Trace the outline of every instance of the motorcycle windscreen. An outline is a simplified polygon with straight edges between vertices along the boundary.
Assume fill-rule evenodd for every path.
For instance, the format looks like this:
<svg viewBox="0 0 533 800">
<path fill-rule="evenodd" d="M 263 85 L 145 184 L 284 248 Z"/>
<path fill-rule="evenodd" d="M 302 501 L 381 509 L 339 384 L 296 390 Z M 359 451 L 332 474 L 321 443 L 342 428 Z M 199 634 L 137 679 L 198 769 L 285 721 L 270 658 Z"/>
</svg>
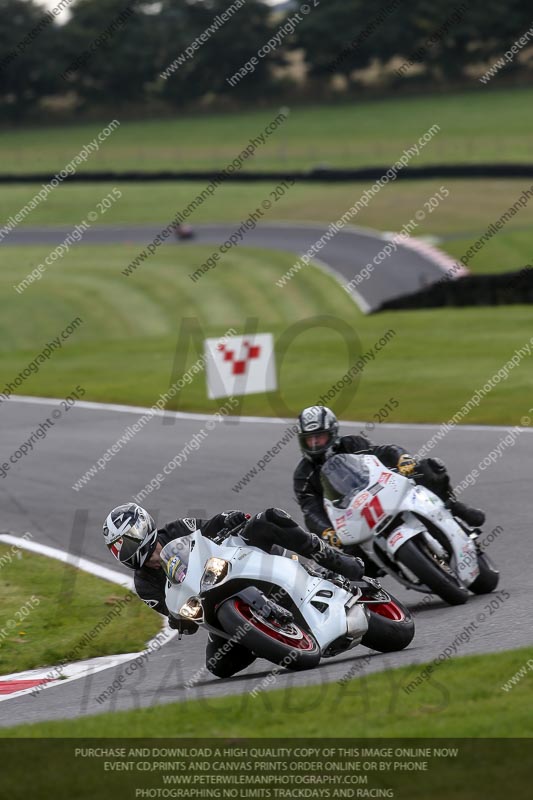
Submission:
<svg viewBox="0 0 533 800">
<path fill-rule="evenodd" d="M 160 558 L 164 572 L 171 583 L 176 584 L 182 583 L 186 575 L 193 543 L 193 539 L 192 535 L 188 535 L 174 540 L 165 545 L 160 554 Z"/>
<path fill-rule="evenodd" d="M 338 454 L 327 460 L 321 470 L 321 481 L 325 498 L 329 500 L 341 509 L 347 507 L 355 494 L 367 488 L 370 478 L 369 469 L 362 456 L 347 454 Z"/>
</svg>

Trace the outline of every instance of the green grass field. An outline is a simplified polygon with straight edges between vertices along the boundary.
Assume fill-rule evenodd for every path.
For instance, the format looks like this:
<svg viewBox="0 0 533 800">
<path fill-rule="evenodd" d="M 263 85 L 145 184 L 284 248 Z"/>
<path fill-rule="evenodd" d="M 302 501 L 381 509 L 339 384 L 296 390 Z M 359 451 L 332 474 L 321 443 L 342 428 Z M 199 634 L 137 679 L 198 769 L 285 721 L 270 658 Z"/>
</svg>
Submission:
<svg viewBox="0 0 533 800">
<path fill-rule="evenodd" d="M 420 209 L 427 211 L 424 205 L 444 184 L 451 194 L 421 222 L 415 234 L 455 235 L 481 231 L 516 201 L 524 189 L 532 187 L 533 179 L 471 180 L 434 180 L 392 182 L 374 196 L 366 209 L 362 208 L 353 219 L 353 224 L 384 230 L 399 230 Z M 205 188 L 205 181 L 183 182 L 116 183 L 123 195 L 106 213 L 93 222 L 93 226 L 125 223 L 163 223 L 184 209 Z M 265 216 L 265 220 L 312 221 L 332 221 L 347 211 L 371 185 L 371 181 L 337 184 L 295 183 Z M 60 185 L 20 223 L 19 227 L 40 225 L 77 224 L 97 207 L 97 203 L 111 191 L 115 184 L 108 183 Z M 235 222 L 249 215 L 274 188 L 278 181 L 246 183 L 225 183 L 189 216 L 190 223 Z M 21 209 L 40 189 L 35 183 L 3 187 L 0 197 L 0 219 L 6 219 Z M 506 224 L 509 229 L 531 225 L 531 213 L 526 206 Z M 5 244 L 10 241 L 7 234 Z"/>
<path fill-rule="evenodd" d="M 259 330 L 272 331 L 277 339 L 296 322 L 332 314 L 352 327 L 348 338 L 366 352 L 389 327 L 396 337 L 365 370 L 355 395 L 351 386 L 331 403 L 343 417 L 370 418 L 394 394 L 400 403 L 393 421 L 434 422 L 449 418 L 531 336 L 529 307 L 442 310 L 363 316 L 334 280 L 311 267 L 304 270 L 281 291 L 274 283 L 294 262 L 292 255 L 238 247 L 196 285 L 187 276 L 212 250 L 195 244 L 159 250 L 129 279 L 120 273 L 142 248 L 128 243 L 106 247 L 79 245 L 47 270 L 41 280 L 19 296 L 13 288 L 49 253 L 50 247 L 10 247 L 8 235 L 2 243 L 0 347 L 0 387 L 13 380 L 33 357 L 77 314 L 84 323 L 56 356 L 19 388 L 19 393 L 65 396 L 82 383 L 88 399 L 151 405 L 198 355 L 191 348 L 186 355 L 180 326 L 183 316 L 197 317 L 206 335 L 219 336 L 231 326 L 242 332 L 245 317 L 257 317 Z M 477 93 L 383 101 L 316 109 L 296 109 L 278 135 L 284 136 L 285 160 L 279 161 L 274 135 L 258 155 L 269 166 L 283 164 L 307 165 L 305 148 L 313 148 L 317 159 L 324 160 L 334 147 L 337 158 L 347 159 L 352 147 L 356 164 L 391 160 L 421 132 L 438 120 L 442 130 L 420 156 L 433 161 L 505 157 L 506 142 L 514 142 L 513 158 L 530 158 L 526 147 L 531 90 L 484 91 Z M 414 233 L 441 237 L 441 247 L 457 258 L 532 185 L 530 180 L 433 181 L 398 182 L 384 187 L 352 221 L 377 230 L 398 231 L 422 209 L 427 214 Z M 143 166 L 151 169 L 172 165 L 167 159 L 177 152 L 167 142 L 179 142 L 180 154 L 190 165 L 219 166 L 234 147 L 268 121 L 268 111 L 125 124 L 108 139 L 90 166 Z M 289 347 L 281 366 L 279 393 L 245 396 L 240 413 L 294 415 L 299 407 L 317 399 L 339 379 L 350 365 L 345 344 L 337 334 L 310 323 Z M 166 223 L 204 188 L 201 182 L 177 183 L 121 184 L 122 198 L 92 224 Z M 361 197 L 366 183 L 336 185 L 296 184 L 273 206 L 266 221 L 334 221 Z M 61 167 L 69 147 L 75 149 L 99 130 L 93 125 L 1 133 L 0 150 L 10 168 L 18 168 L 12 146 L 30 170 L 38 156 L 40 169 Z M 520 269 L 531 261 L 533 231 L 527 206 L 469 262 L 469 269 L 480 272 Z M 73 225 L 80 223 L 114 187 L 110 184 L 60 185 L 21 225 Z M 267 183 L 223 184 L 190 218 L 194 222 L 243 221 L 274 188 Z M 520 367 L 470 414 L 467 422 L 515 424 L 525 412 L 523 399 L 531 389 L 528 370 Z M 217 404 L 206 400 L 204 377 L 200 376 L 175 399 L 174 409 L 214 411 Z M 0 197 L 0 219 L 13 214 L 32 198 L 38 186 L 7 186 Z M 444 183 L 451 195 L 430 213 L 425 205 Z M 141 382 L 124 365 L 134 360 L 147 378 Z M 177 347 L 182 363 L 172 371 Z M 214 155 L 211 143 L 223 142 Z"/>
<path fill-rule="evenodd" d="M 442 130 L 412 164 L 445 163 L 477 163 L 491 161 L 530 162 L 532 154 L 529 132 L 533 123 L 533 89 L 496 90 L 484 88 L 478 91 L 407 98 L 396 98 L 326 106 L 293 107 L 289 117 L 247 163 L 245 168 L 269 169 L 286 167 L 306 168 L 322 164 L 333 166 L 363 166 L 392 163 L 407 148 L 414 144 L 436 122 Z M 166 169 L 221 168 L 233 160 L 250 139 L 258 136 L 280 110 L 274 109 L 215 115 L 202 115 L 130 122 L 124 121 L 89 159 L 82 170 L 125 169 L 155 170 Z M 59 171 L 112 120 L 106 119 L 98 123 L 51 127 L 4 129 L 0 135 L 1 172 Z"/>
<path fill-rule="evenodd" d="M 365 368 L 356 393 L 353 385 L 340 392 L 330 405 L 345 418 L 368 419 L 393 395 L 400 403 L 392 421 L 435 422 L 447 419 L 531 337 L 531 309 L 515 305 L 511 326 L 507 307 L 388 313 L 365 317 L 333 278 L 310 266 L 281 289 L 274 283 L 292 265 L 291 255 L 244 248 L 231 251 L 224 261 L 194 284 L 187 275 L 212 251 L 207 247 L 162 248 L 128 279 L 120 273 L 138 251 L 135 246 L 106 246 L 79 246 L 46 271 L 41 279 L 19 295 L 12 288 L 45 254 L 47 248 L 2 248 L 7 260 L 0 279 L 0 388 L 10 381 L 78 314 L 84 321 L 60 350 L 19 386 L 18 393 L 61 397 L 69 394 L 78 383 L 86 389 L 85 399 L 134 404 L 151 405 L 199 355 L 193 346 L 179 330 L 183 316 L 196 318 L 207 335 L 220 336 L 231 326 L 242 333 L 245 317 L 257 318 L 257 331 L 272 331 L 277 342 L 280 389 L 276 394 L 244 396 L 240 413 L 295 416 L 301 407 L 315 401 L 340 379 L 361 352 L 368 352 L 389 329 L 394 331 L 387 344 Z M 501 382 L 468 417 L 467 422 L 516 424 L 525 412 L 531 385 L 529 369 L 522 365 Z M 170 405 L 177 409 L 215 411 L 219 402 L 206 400 L 205 377 L 200 374 Z M 304 328 L 289 344 L 282 360 L 280 338 L 298 321 Z M 316 320 L 326 314 L 346 325 L 347 338 Z M 177 373 L 172 372 L 177 347 L 183 359 Z M 125 368 L 134 361 L 136 371 Z"/>
<path fill-rule="evenodd" d="M 0 647 L 0 674 L 7 674 L 37 667 L 55 665 L 66 659 L 70 662 L 103 655 L 141 651 L 161 627 L 160 619 L 130 592 L 55 560 L 21 550 L 15 555 L 9 546 L 0 545 L 0 557 L 3 557 L 2 576 L 0 584 L 0 629 L 2 636 Z"/>
<path fill-rule="evenodd" d="M 257 737 L 277 738 L 298 736 L 315 737 L 456 737 L 517 738 L 533 736 L 533 722 L 530 711 L 533 698 L 533 674 L 527 674 L 508 692 L 501 689 L 533 656 L 533 647 L 491 655 L 454 658 L 442 663 L 425 682 L 409 693 L 403 689 L 423 670 L 423 665 L 415 665 L 349 680 L 343 684 L 337 682 L 317 686 L 260 692 L 254 697 L 248 692 L 236 697 L 213 698 L 56 722 L 47 722 L 0 729 L 0 737 Z M 251 680 L 250 691 L 260 682 Z M 351 664 L 346 661 L 346 672 Z"/>
</svg>

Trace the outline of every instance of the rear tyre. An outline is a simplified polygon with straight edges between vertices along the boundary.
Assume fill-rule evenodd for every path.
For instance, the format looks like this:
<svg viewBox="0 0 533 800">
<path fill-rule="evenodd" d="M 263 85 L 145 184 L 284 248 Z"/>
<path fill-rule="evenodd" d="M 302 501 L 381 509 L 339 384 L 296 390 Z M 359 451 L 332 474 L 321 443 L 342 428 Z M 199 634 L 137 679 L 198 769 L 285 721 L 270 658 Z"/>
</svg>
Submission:
<svg viewBox="0 0 533 800">
<path fill-rule="evenodd" d="M 476 579 L 469 587 L 470 591 L 476 594 L 484 594 L 492 592 L 498 585 L 500 574 L 496 569 L 488 557 L 483 553 L 478 553 L 478 564 L 480 573 Z"/>
<path fill-rule="evenodd" d="M 432 592 L 451 605 L 465 604 L 469 596 L 469 592 L 454 575 L 444 570 L 437 561 L 421 549 L 419 536 L 409 540 L 398 549 L 396 556 L 397 560 L 415 574 L 419 580 L 430 588 Z"/>
<path fill-rule="evenodd" d="M 391 652 L 401 650 L 408 646 L 414 637 L 415 629 L 414 621 L 409 610 L 392 596 L 390 601 L 386 603 L 369 603 L 366 607 L 369 612 L 368 629 L 362 639 L 361 644 L 371 649 L 383 652 Z"/>
<path fill-rule="evenodd" d="M 217 611 L 217 617 L 224 631 L 234 637 L 235 641 L 253 651 L 257 656 L 292 670 L 304 670 L 317 666 L 321 658 L 321 650 L 314 637 L 293 622 L 282 625 L 273 620 L 263 618 L 242 599 L 238 597 L 232 597 L 222 603 Z"/>
</svg>

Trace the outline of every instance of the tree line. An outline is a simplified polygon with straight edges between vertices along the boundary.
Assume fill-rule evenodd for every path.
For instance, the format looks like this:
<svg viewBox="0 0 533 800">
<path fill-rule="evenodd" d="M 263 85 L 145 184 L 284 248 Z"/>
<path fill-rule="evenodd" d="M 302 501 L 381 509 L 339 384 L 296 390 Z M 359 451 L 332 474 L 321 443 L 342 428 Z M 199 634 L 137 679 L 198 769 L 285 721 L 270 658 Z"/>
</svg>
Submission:
<svg viewBox="0 0 533 800">
<path fill-rule="evenodd" d="M 3 118 L 20 119 L 49 107 L 73 114 L 98 109 L 150 104 L 155 108 L 190 108 L 216 102 L 229 107 L 254 105 L 301 94 L 315 97 L 359 88 L 369 70 L 384 89 L 412 86 L 446 85 L 474 79 L 530 29 L 533 36 L 530 8 L 521 0 L 414 0 L 379 0 L 375 6 L 363 0 L 293 0 L 277 12 L 260 0 L 58 0 L 51 10 L 31 0 L 0 0 L 0 112 Z M 528 68 L 527 47 L 505 65 L 505 74 L 525 72 Z M 296 79 L 287 67 L 296 57 L 301 73 Z M 59 20 L 61 10 L 68 8 L 68 21 Z"/>
</svg>

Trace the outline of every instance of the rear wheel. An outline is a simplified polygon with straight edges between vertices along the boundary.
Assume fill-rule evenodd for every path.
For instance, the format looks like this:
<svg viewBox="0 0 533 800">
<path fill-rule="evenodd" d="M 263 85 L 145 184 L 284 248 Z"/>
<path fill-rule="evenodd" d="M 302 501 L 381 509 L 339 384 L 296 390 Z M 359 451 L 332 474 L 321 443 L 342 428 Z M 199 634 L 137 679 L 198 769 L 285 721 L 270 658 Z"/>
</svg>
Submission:
<svg viewBox="0 0 533 800">
<path fill-rule="evenodd" d="M 392 596 L 389 602 L 379 603 L 369 603 L 366 607 L 369 612 L 368 629 L 362 639 L 361 643 L 368 648 L 382 652 L 391 652 L 403 649 L 410 644 L 414 636 L 415 630 L 414 621 L 409 610 Z"/>
<path fill-rule="evenodd" d="M 477 578 L 469 587 L 470 591 L 476 594 L 483 594 L 492 592 L 497 587 L 499 580 L 499 572 L 494 566 L 488 557 L 483 553 L 478 553 L 478 564 L 480 572 Z"/>
<path fill-rule="evenodd" d="M 462 585 L 456 577 L 446 565 L 433 556 L 421 538 L 417 536 L 409 540 L 398 549 L 396 556 L 397 560 L 408 568 L 419 580 L 450 605 L 460 605 L 467 601 L 469 594 L 468 589 Z"/>
<path fill-rule="evenodd" d="M 321 657 L 321 650 L 313 636 L 292 622 L 282 624 L 273 619 L 266 619 L 241 598 L 232 597 L 222 603 L 217 611 L 218 620 L 225 631 L 234 637 L 235 641 L 253 651 L 257 656 L 292 670 L 304 670 L 318 665 Z"/>
</svg>

